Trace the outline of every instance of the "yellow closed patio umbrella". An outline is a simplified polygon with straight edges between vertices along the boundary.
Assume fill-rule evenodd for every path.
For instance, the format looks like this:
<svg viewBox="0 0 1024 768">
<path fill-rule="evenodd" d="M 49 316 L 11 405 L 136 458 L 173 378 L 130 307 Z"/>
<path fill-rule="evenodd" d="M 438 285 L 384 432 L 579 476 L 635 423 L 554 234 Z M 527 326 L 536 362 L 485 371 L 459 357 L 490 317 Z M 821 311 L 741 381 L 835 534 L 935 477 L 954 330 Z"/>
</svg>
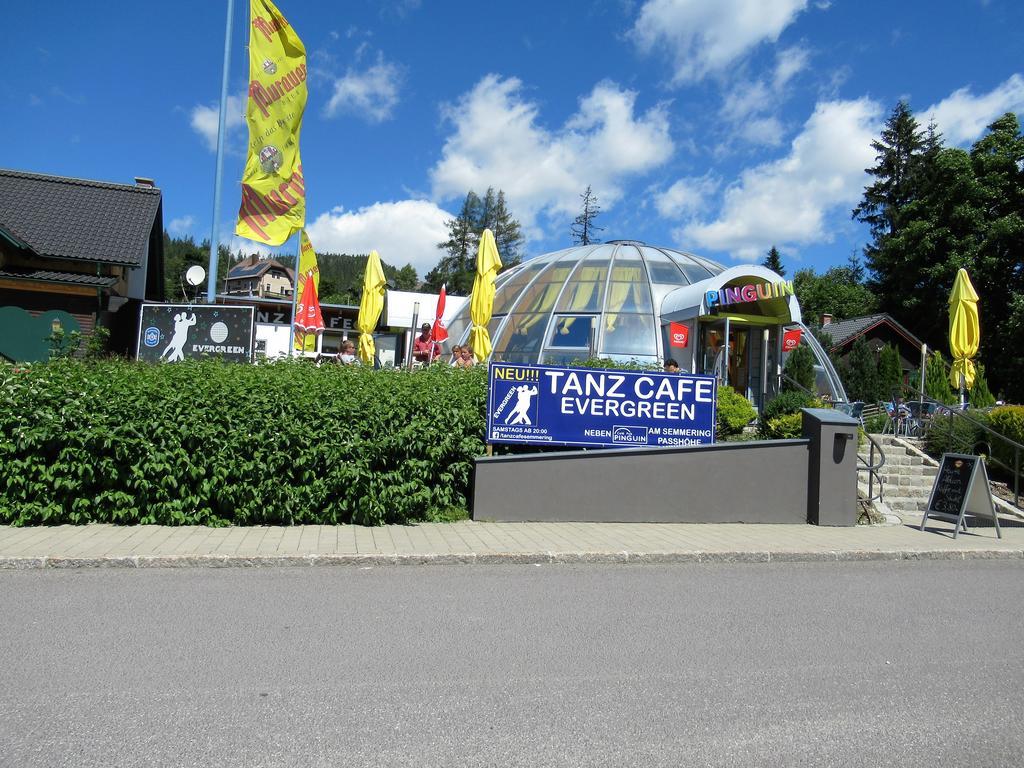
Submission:
<svg viewBox="0 0 1024 768">
<path fill-rule="evenodd" d="M 481 237 L 477 258 L 476 272 L 471 297 L 470 308 L 471 326 L 469 340 L 477 362 L 482 362 L 491 355 L 492 345 L 487 327 L 490 322 L 495 294 L 495 284 L 496 276 L 502 265 L 492 231 L 486 228 Z"/>
<path fill-rule="evenodd" d="M 975 367 L 972 358 L 977 354 L 980 338 L 980 330 L 977 303 L 979 298 L 965 269 L 961 268 L 956 277 L 949 299 L 949 340 L 953 363 L 950 374 L 951 385 L 961 391 L 961 401 L 965 389 L 970 390 L 973 386 L 975 378 Z"/>
<path fill-rule="evenodd" d="M 375 348 L 372 333 L 376 327 L 384 305 L 385 290 L 386 282 L 378 252 L 374 249 L 369 255 L 364 276 L 363 286 L 356 326 L 360 333 L 358 344 L 359 357 L 363 363 L 373 364 L 375 355 Z"/>
</svg>

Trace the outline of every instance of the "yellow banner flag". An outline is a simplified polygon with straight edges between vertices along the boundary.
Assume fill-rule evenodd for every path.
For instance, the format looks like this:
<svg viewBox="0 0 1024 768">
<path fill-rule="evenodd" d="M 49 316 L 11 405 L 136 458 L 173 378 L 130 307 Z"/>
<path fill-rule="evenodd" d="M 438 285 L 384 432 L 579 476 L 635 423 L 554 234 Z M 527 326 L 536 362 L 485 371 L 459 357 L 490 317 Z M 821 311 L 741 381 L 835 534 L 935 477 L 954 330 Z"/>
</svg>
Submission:
<svg viewBox="0 0 1024 768">
<path fill-rule="evenodd" d="M 251 0 L 251 21 L 249 50 L 250 78 L 246 116 L 249 130 L 248 154 L 242 182 L 242 198 L 235 234 L 271 245 L 280 245 L 305 225 L 305 190 L 299 147 L 301 124 L 307 98 L 307 67 L 304 45 L 271 0 Z"/>
<path fill-rule="evenodd" d="M 305 230 L 303 228 L 300 239 L 300 253 L 295 285 L 295 290 L 298 297 L 303 296 L 303 290 L 309 273 L 313 273 L 313 280 L 319 296 L 320 284 L 320 274 L 318 265 L 317 256 Z M 298 331 L 295 335 L 295 349 L 299 351 L 316 351 L 316 334 L 304 334 Z"/>
</svg>

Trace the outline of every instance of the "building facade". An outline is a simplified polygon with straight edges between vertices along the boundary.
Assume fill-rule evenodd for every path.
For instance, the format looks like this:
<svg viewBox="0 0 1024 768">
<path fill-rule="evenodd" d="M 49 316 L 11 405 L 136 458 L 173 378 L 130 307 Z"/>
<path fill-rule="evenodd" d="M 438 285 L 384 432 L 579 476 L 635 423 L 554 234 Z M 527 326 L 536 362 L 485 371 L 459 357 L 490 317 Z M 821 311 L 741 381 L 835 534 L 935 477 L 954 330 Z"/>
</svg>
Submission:
<svg viewBox="0 0 1024 768">
<path fill-rule="evenodd" d="M 140 303 L 164 300 L 162 193 L 150 179 L 137 178 L 134 185 L 79 179 L 0 169 L 0 357 L 19 362 L 49 359 L 50 337 L 58 331 L 66 335 L 77 332 L 87 337 L 99 323 L 110 330 L 110 351 L 126 353 L 134 349 Z"/>
</svg>

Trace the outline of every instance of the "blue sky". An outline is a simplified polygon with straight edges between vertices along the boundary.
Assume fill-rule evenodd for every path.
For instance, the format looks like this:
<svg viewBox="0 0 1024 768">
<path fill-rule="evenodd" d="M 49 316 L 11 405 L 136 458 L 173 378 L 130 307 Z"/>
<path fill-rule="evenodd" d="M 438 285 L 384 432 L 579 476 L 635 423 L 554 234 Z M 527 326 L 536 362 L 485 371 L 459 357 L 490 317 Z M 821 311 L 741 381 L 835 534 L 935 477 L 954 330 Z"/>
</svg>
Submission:
<svg viewBox="0 0 1024 768">
<path fill-rule="evenodd" d="M 773 243 L 790 269 L 841 264 L 865 242 L 865 228 L 849 220 L 875 156 L 870 144 L 897 100 L 906 98 L 923 123 L 934 117 L 949 144 L 968 146 L 998 114 L 1024 111 L 1024 4 L 1016 0 L 901 1 L 709 0 L 477 3 L 398 0 L 335 3 L 280 0 L 279 7 L 306 44 L 312 78 L 301 144 L 308 193 L 307 227 L 318 251 L 366 252 L 375 247 L 390 264 L 414 264 L 422 277 L 437 260 L 446 218 L 456 211 L 468 189 L 502 188 L 527 234 L 527 257 L 571 245 L 569 226 L 588 183 L 601 201 L 601 239 L 633 239 L 688 250 L 731 264 L 758 260 Z M 6 75 L 0 83 L 6 119 L 0 121 L 0 167 L 130 183 L 135 176 L 151 176 L 164 191 L 164 221 L 173 234 L 208 237 L 211 230 L 216 116 L 220 87 L 226 0 L 163 3 L 111 0 L 98 5 L 58 0 L 5 8 L 6 45 L 0 57 Z M 231 236 L 243 163 L 247 0 L 236 0 L 221 232 Z M 256 249 L 235 239 L 232 248 Z"/>
</svg>

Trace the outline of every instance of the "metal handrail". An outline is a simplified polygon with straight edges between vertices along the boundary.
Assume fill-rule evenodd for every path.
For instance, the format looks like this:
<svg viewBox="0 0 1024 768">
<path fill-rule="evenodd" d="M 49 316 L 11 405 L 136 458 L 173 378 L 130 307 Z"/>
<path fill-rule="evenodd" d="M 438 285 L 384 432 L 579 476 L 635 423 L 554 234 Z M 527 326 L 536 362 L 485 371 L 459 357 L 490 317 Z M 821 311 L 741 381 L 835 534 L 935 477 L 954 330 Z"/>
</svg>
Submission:
<svg viewBox="0 0 1024 768">
<path fill-rule="evenodd" d="M 858 471 L 868 471 L 868 502 L 883 501 L 884 489 L 884 482 L 878 472 L 886 463 L 885 453 L 881 445 L 872 435 L 864 433 L 870 443 L 869 456 L 868 461 L 864 461 L 863 457 L 858 452 L 857 457 L 859 464 Z M 874 482 L 877 478 L 879 488 L 877 498 L 874 494 Z M 876 447 L 879 454 L 879 462 L 875 464 L 875 451 Z"/>
<path fill-rule="evenodd" d="M 1020 498 L 1021 456 L 1024 451 L 1024 445 L 1015 441 L 972 418 L 958 408 L 946 404 L 922 395 L 915 391 L 913 399 L 921 403 L 927 403 L 936 405 L 936 414 L 946 414 L 965 420 L 988 435 L 995 437 L 1013 449 L 1014 453 L 1014 466 L 1010 467 L 992 456 L 992 445 L 990 440 L 982 441 L 988 448 L 987 458 L 989 462 L 996 464 L 1013 473 L 1014 479 L 1014 505 L 1020 507 Z M 928 420 L 929 430 L 931 425 L 931 420 Z"/>
</svg>

